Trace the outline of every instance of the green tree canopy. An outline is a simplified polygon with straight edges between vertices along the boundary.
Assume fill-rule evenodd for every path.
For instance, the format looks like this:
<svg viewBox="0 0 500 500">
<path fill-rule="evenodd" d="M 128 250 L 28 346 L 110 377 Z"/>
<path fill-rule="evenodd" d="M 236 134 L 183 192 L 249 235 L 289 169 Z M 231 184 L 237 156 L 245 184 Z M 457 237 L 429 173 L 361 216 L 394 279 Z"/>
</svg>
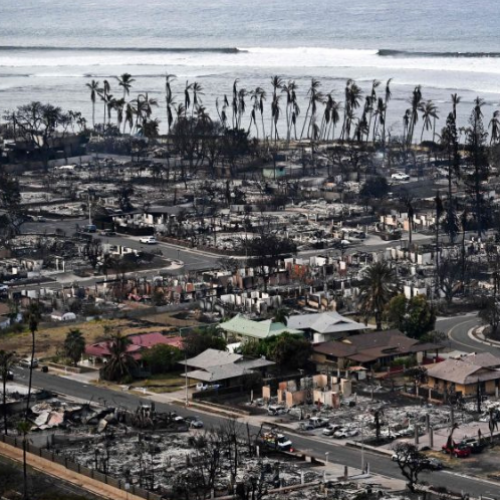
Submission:
<svg viewBox="0 0 500 500">
<path fill-rule="evenodd" d="M 244 343 L 241 349 L 242 354 L 252 357 L 257 357 L 264 356 L 268 359 L 276 362 L 279 366 L 293 370 L 305 367 L 308 361 L 312 351 L 311 344 L 304 338 L 285 332 L 283 334 L 258 341 L 252 340 Z"/>
<path fill-rule="evenodd" d="M 160 374 L 167 373 L 175 369 L 177 362 L 183 357 L 180 349 L 169 345 L 159 344 L 146 351 L 142 356 L 142 360 L 148 367 L 152 374 Z"/>
<path fill-rule="evenodd" d="M 68 358 L 73 362 L 75 367 L 85 351 L 85 340 L 82 333 L 79 329 L 70 329 L 65 339 L 63 347 L 64 355 Z"/>
<path fill-rule="evenodd" d="M 210 327 L 204 330 L 202 329 L 196 329 L 187 335 L 183 341 L 185 353 L 188 358 L 196 356 L 201 353 L 210 348 L 224 351 L 226 350 L 227 344 L 226 340 L 221 336 L 216 327 Z"/>
<path fill-rule="evenodd" d="M 389 324 L 392 328 L 397 328 L 411 338 L 420 339 L 433 330 L 435 325 L 436 317 L 435 310 L 428 302 L 424 296 L 420 295 L 414 297 L 408 300 L 403 294 L 399 294 L 390 300 L 387 306 L 386 313 L 386 317 Z"/>
</svg>

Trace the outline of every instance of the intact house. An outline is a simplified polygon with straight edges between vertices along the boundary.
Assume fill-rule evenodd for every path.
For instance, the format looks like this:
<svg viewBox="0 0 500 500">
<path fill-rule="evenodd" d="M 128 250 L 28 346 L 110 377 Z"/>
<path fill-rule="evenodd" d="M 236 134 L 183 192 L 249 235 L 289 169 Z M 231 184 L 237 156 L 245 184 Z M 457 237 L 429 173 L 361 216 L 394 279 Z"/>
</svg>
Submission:
<svg viewBox="0 0 500 500">
<path fill-rule="evenodd" d="M 325 312 L 320 313 L 297 315 L 293 315 L 288 318 L 287 323 L 288 327 L 299 330 L 302 330 L 313 343 L 318 343 L 341 339 L 349 335 L 362 333 L 368 328 L 365 324 L 357 322 L 343 316 L 336 312 Z"/>
<path fill-rule="evenodd" d="M 469 354 L 456 359 L 448 359 L 434 365 L 427 367 L 427 387 L 438 393 L 441 396 L 475 396 L 479 390 L 481 394 L 495 394 L 500 385 L 500 358 L 490 353 L 485 352 L 478 354 Z"/>
<path fill-rule="evenodd" d="M 417 363 L 422 363 L 426 358 L 428 352 L 436 353 L 436 358 L 441 346 L 431 343 L 421 343 L 417 340 L 407 337 L 398 330 L 378 331 L 351 336 L 340 341 L 332 341 L 314 345 L 312 359 L 316 364 L 319 371 L 327 369 L 345 369 L 350 365 L 362 366 L 369 369 L 376 365 L 381 368 L 389 367 L 396 358 L 415 356 Z"/>
<path fill-rule="evenodd" d="M 275 365 L 275 363 L 264 358 L 247 358 L 240 354 L 235 354 L 230 352 L 213 349 L 208 349 L 197 356 L 184 361 L 178 362 L 186 368 L 185 376 L 189 379 L 195 380 L 204 384 L 215 384 L 225 387 L 232 387 L 241 385 L 246 375 L 254 373 L 261 373 L 263 376 L 267 368 Z"/>
<path fill-rule="evenodd" d="M 263 340 L 275 336 L 280 335 L 286 332 L 295 335 L 305 335 L 302 331 L 290 327 L 280 322 L 273 322 L 272 320 L 256 321 L 250 320 L 239 313 L 230 320 L 220 324 L 219 327 L 225 335 L 226 340 L 230 338 L 243 341 L 254 340 Z"/>
<path fill-rule="evenodd" d="M 178 336 L 165 336 L 158 332 L 150 333 L 127 336 L 131 343 L 127 347 L 127 353 L 137 361 L 141 360 L 143 352 L 158 345 L 167 345 L 181 349 L 183 349 L 182 338 Z M 111 357 L 111 341 L 102 341 L 86 347 L 85 352 L 86 357 L 94 364 L 106 363 Z"/>
</svg>

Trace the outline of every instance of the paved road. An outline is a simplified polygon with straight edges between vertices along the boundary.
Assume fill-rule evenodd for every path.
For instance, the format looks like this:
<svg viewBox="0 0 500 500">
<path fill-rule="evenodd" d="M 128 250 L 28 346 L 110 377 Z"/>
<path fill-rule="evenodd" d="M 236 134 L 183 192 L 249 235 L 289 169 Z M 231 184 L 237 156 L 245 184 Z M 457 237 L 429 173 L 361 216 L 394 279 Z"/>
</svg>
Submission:
<svg viewBox="0 0 500 500">
<path fill-rule="evenodd" d="M 500 356 L 500 350 L 498 347 L 481 343 L 474 340 L 469 337 L 469 331 L 474 327 L 480 325 L 481 321 L 475 312 L 470 314 L 449 318 L 440 319 L 436 323 L 436 330 L 442 331 L 446 333 L 451 347 L 455 349 L 467 352 L 488 352 Z"/>
<path fill-rule="evenodd" d="M 102 404 L 134 411 L 141 403 L 145 403 L 149 400 L 124 392 L 117 392 L 109 389 L 84 384 L 54 375 L 34 371 L 33 378 L 33 387 L 49 389 L 57 393 Z M 361 450 L 335 444 L 331 441 L 320 441 L 306 437 L 293 435 L 292 439 L 295 447 L 320 459 L 325 459 L 325 452 L 329 452 L 329 461 L 360 469 L 361 463 Z M 420 478 L 437 486 L 444 486 L 455 491 L 463 491 L 476 497 L 480 495 L 491 497 L 500 497 L 500 484 L 457 475 L 447 471 L 428 473 Z M 401 479 L 399 468 L 388 458 L 365 451 L 365 461 L 370 464 L 372 472 L 394 478 Z M 178 406 L 155 402 L 157 410 L 163 412 L 174 411 L 182 415 L 196 415 L 202 419 L 207 427 L 219 425 L 225 418 L 191 410 L 187 410 Z M 28 370 L 16 369 L 16 378 L 21 382 L 27 382 Z M 257 432 L 257 427 L 252 427 L 253 432 Z"/>
<path fill-rule="evenodd" d="M 215 267 L 218 256 L 210 255 L 164 243 L 159 243 L 153 247 L 161 250 L 164 257 L 168 259 L 183 261 L 185 270 L 193 270 L 206 269 Z M 87 219 L 78 219 L 80 220 L 62 221 L 32 222 L 26 223 L 23 227 L 23 233 L 41 233 L 45 232 L 49 233 L 53 233 L 56 228 L 60 229 L 68 235 L 74 234 L 77 223 L 81 228 L 87 224 Z M 105 237 L 95 234 L 94 237 L 99 239 L 104 243 L 108 243 L 114 245 L 120 245 L 134 249 L 147 251 L 152 249 L 152 246 L 141 244 L 138 237 L 119 235 L 112 237 Z"/>
</svg>

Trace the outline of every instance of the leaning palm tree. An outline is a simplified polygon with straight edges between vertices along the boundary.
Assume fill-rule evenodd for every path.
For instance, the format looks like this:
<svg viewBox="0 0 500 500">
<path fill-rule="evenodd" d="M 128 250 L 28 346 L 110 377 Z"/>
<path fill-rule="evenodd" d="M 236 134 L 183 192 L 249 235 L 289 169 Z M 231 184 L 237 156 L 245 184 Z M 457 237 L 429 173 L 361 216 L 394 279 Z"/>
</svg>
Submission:
<svg viewBox="0 0 500 500">
<path fill-rule="evenodd" d="M 308 105 L 305 116 L 300 136 L 300 139 L 302 139 L 307 125 L 308 136 L 312 124 L 315 120 L 315 112 L 316 112 L 318 103 L 322 101 L 323 97 L 319 89 L 322 86 L 319 80 L 313 78 L 311 80 L 311 84 L 307 93 L 308 99 Z"/>
<path fill-rule="evenodd" d="M 166 110 L 168 129 L 168 134 L 170 134 L 171 128 L 174 120 L 173 117 L 173 109 L 175 105 L 175 99 L 173 95 L 171 87 L 171 82 L 175 79 L 175 75 L 167 74 L 165 78 L 166 78 L 165 85 L 165 90 Z"/>
<path fill-rule="evenodd" d="M 123 88 L 123 98 L 124 100 L 128 94 L 129 96 L 132 85 L 132 83 L 135 81 L 130 74 L 126 73 L 125 73 L 118 77 L 115 77 L 118 82 L 118 85 Z"/>
<path fill-rule="evenodd" d="M 385 93 L 384 104 L 383 128 L 382 133 L 382 143 L 385 147 L 386 133 L 387 113 L 387 109 L 389 101 L 391 100 L 392 94 L 390 87 L 390 85 L 392 81 L 392 79 L 388 79 L 386 83 Z"/>
<path fill-rule="evenodd" d="M 103 369 L 103 375 L 106 380 L 113 381 L 120 381 L 131 375 L 131 373 L 136 364 L 134 358 L 130 355 L 128 347 L 131 343 L 130 339 L 119 332 L 117 332 L 110 337 L 107 343 L 110 353 L 110 357 Z"/>
<path fill-rule="evenodd" d="M 0 376 L 2 384 L 2 395 L 3 413 L 4 429 L 4 433 L 6 436 L 8 432 L 6 402 L 7 393 L 6 392 L 6 388 L 7 382 L 9 378 L 10 372 L 15 363 L 15 356 L 14 352 L 8 352 L 4 350 L 0 350 Z"/>
<path fill-rule="evenodd" d="M 373 263 L 363 271 L 362 278 L 362 283 L 360 287 L 359 302 L 360 311 L 367 322 L 370 317 L 375 316 L 376 330 L 381 330 L 383 313 L 386 306 L 389 301 L 398 292 L 398 286 L 397 277 L 393 269 L 385 261 Z"/>
<path fill-rule="evenodd" d="M 90 81 L 92 82 L 86 84 L 86 85 L 90 90 L 90 97 L 92 104 L 92 122 L 94 128 L 95 126 L 95 107 L 97 95 L 101 92 L 101 90 L 99 86 L 99 82 L 95 80 Z"/>
</svg>

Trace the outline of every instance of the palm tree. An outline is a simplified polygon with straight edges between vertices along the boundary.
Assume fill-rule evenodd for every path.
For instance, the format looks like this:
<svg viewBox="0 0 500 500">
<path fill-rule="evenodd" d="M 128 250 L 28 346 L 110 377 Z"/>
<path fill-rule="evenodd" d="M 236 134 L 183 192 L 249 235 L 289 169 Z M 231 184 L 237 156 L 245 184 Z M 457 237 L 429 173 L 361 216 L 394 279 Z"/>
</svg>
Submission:
<svg viewBox="0 0 500 500">
<path fill-rule="evenodd" d="M 92 122 L 94 129 L 95 127 L 95 107 L 96 99 L 97 95 L 101 92 L 101 90 L 99 86 L 99 82 L 95 80 L 90 81 L 92 82 L 86 84 L 86 85 L 90 90 L 90 97 L 92 104 Z"/>
<path fill-rule="evenodd" d="M 462 98 L 455 93 L 456 94 L 451 94 L 451 97 L 453 109 L 453 116 L 456 123 L 457 117 L 457 107 L 459 103 L 460 103 Z"/>
<path fill-rule="evenodd" d="M 489 128 L 491 129 L 490 142 L 490 147 L 493 143 L 497 144 L 500 138 L 500 122 L 499 118 L 500 116 L 500 112 L 499 110 L 495 110 L 493 114 L 492 118 L 489 123 Z"/>
<path fill-rule="evenodd" d="M 243 88 L 238 91 L 238 96 L 237 115 L 238 117 L 237 122 L 237 126 L 238 130 L 241 126 L 241 123 L 242 117 L 245 113 L 246 109 L 246 103 L 245 98 L 247 95 L 247 91 Z"/>
<path fill-rule="evenodd" d="M 123 88 L 123 98 L 124 100 L 128 94 L 129 96 L 132 85 L 132 83 L 135 81 L 130 74 L 126 73 L 125 73 L 118 77 L 115 77 L 118 82 L 119 82 L 118 85 Z"/>
<path fill-rule="evenodd" d="M 191 103 L 190 93 L 189 93 L 192 87 L 192 83 L 191 85 L 187 80 L 186 83 L 184 93 L 184 112 L 187 113 L 190 107 Z"/>
<path fill-rule="evenodd" d="M 346 84 L 345 93 L 344 121 L 341 135 L 341 140 L 345 139 L 349 140 L 350 136 L 350 132 L 352 123 L 355 119 L 355 111 L 360 105 L 360 103 L 362 92 L 360 88 L 353 80 L 349 79 Z"/>
<path fill-rule="evenodd" d="M 437 108 L 431 99 L 426 101 L 427 102 L 421 104 L 419 108 L 422 114 L 423 126 L 422 125 L 421 137 L 420 141 L 422 144 L 424 131 L 425 130 L 429 131 L 438 116 L 437 113 Z M 435 126 L 433 128 L 435 131 Z M 434 141 L 434 135 L 433 138 Z"/>
<path fill-rule="evenodd" d="M 125 107 L 125 113 L 124 120 L 123 133 L 125 133 L 125 129 L 127 124 L 129 125 L 130 133 L 132 133 L 132 131 L 134 124 L 134 117 L 135 111 L 134 104 L 130 102 L 128 102 Z"/>
<path fill-rule="evenodd" d="M 411 113 L 411 109 L 407 109 L 403 117 L 403 144 L 407 143 L 410 126 Z"/>
<path fill-rule="evenodd" d="M 35 342 L 36 340 L 35 335 L 38 330 L 38 326 L 41 318 L 41 314 L 40 307 L 38 302 L 31 302 L 26 312 L 26 321 L 32 337 L 31 356 L 30 360 L 29 375 L 28 391 L 26 404 L 26 408 L 25 419 L 27 420 L 29 412 L 31 395 L 32 387 L 32 381 L 33 365 L 35 357 L 35 349 L 36 345 Z"/>
<path fill-rule="evenodd" d="M 370 111 L 368 123 L 368 133 L 367 142 L 369 139 L 369 133 L 371 129 L 373 115 L 375 103 L 377 103 L 377 96 L 376 89 L 380 86 L 381 82 L 375 79 L 372 83 L 372 87 L 370 99 L 371 108 Z"/>
<path fill-rule="evenodd" d="M 300 136 L 302 140 L 306 126 L 307 124 L 307 129 L 308 137 L 312 124 L 314 121 L 318 103 L 322 101 L 323 97 L 322 93 L 319 90 L 321 84 L 319 80 L 313 78 L 311 80 L 311 84 L 307 93 L 308 99 L 308 105 L 304 119 L 303 125 Z"/>
<path fill-rule="evenodd" d="M 279 140 L 279 136 L 277 128 L 278 121 L 280 116 L 281 110 L 279 103 L 282 96 L 275 93 L 273 93 L 273 100 L 271 106 L 271 110 L 272 124 L 274 124 L 274 138 L 275 142 Z M 271 129 L 271 138 L 272 136 L 272 127 Z"/>
<path fill-rule="evenodd" d="M 175 99 L 172 92 L 171 87 L 171 82 L 175 79 L 174 75 L 167 74 L 165 78 L 166 78 L 165 86 L 166 96 L 166 109 L 168 129 L 168 134 L 170 134 L 172 123 L 173 125 L 173 108 L 175 105 Z"/>
<path fill-rule="evenodd" d="M 385 93 L 384 108 L 383 126 L 382 135 L 382 143 L 385 148 L 386 132 L 386 124 L 387 122 L 386 117 L 388 104 L 391 99 L 392 95 L 391 88 L 390 90 L 390 85 L 392 81 L 392 79 L 388 79 L 386 83 Z"/>
<path fill-rule="evenodd" d="M 30 423 L 27 419 L 23 419 L 25 420 L 19 422 L 17 426 L 18 431 L 23 437 L 22 443 L 23 447 L 23 500 L 28 500 L 28 488 L 27 465 L 27 459 L 26 455 L 27 449 L 27 435 L 31 430 L 32 425 Z"/>
<path fill-rule="evenodd" d="M 416 86 L 413 92 L 411 102 L 410 100 L 411 108 L 411 113 L 409 127 L 407 137 L 407 141 L 408 145 L 411 145 L 413 141 L 414 130 L 415 126 L 418 121 L 418 113 L 421 107 L 422 97 L 421 88 L 420 86 Z"/>
<path fill-rule="evenodd" d="M 226 109 L 227 111 L 228 103 L 227 96 L 224 96 L 224 103 L 222 107 L 222 109 L 221 110 L 219 104 L 219 100 L 220 99 L 216 98 L 216 110 L 219 117 L 219 119 L 221 123 L 224 128 L 227 128 L 227 114 Z"/>
<path fill-rule="evenodd" d="M 236 128 L 237 124 L 238 106 L 238 90 L 237 86 L 239 79 L 235 79 L 233 83 L 232 94 L 232 100 L 231 104 L 232 110 L 232 129 Z M 227 103 L 229 105 L 228 100 Z M 226 96 L 225 97 L 227 100 Z"/>
<path fill-rule="evenodd" d="M 106 380 L 113 381 L 121 381 L 126 377 L 131 375 L 131 372 L 135 365 L 135 361 L 128 351 L 128 348 L 131 343 L 130 339 L 118 332 L 111 336 L 107 343 L 110 353 L 110 357 L 103 370 L 103 375 Z"/>
<path fill-rule="evenodd" d="M 119 98 L 121 99 L 113 99 L 112 103 L 111 104 L 111 108 L 116 112 L 117 116 L 117 125 L 119 131 L 121 129 L 121 125 L 124 119 L 124 110 L 126 103 L 125 99 L 123 98 Z"/>
<path fill-rule="evenodd" d="M 108 81 L 109 80 L 104 80 L 103 83 L 103 87 L 100 91 L 100 97 L 104 104 L 104 113 L 103 126 L 105 126 L 106 122 L 106 115 L 108 108 L 109 99 L 110 85 Z"/>
<path fill-rule="evenodd" d="M 263 116 L 264 112 L 264 102 L 266 101 L 267 95 L 266 91 L 263 89 L 259 87 L 260 91 L 259 92 L 259 110 L 261 117 L 262 130 L 263 138 L 264 139 L 266 138 L 265 129 L 265 125 Z"/>
<path fill-rule="evenodd" d="M 393 269 L 384 261 L 371 264 L 362 274 L 362 283 L 360 287 L 359 301 L 360 311 L 363 315 L 366 322 L 373 314 L 376 322 L 376 330 L 382 330 L 382 318 L 384 310 L 388 302 L 397 292 L 398 288 L 397 277 Z"/>
<path fill-rule="evenodd" d="M 273 88 L 273 92 L 271 104 L 271 131 L 270 135 L 272 140 L 273 134 L 273 125 L 276 125 L 279 118 L 279 110 L 280 112 L 279 103 L 279 99 L 277 95 L 277 91 L 282 88 L 283 84 L 282 78 L 276 75 L 271 78 L 271 84 Z M 275 133 L 275 141 L 277 136 L 277 130 Z M 278 118 L 275 117 L 277 112 Z"/>
<path fill-rule="evenodd" d="M 250 121 L 248 131 L 250 131 L 253 122 L 256 130 L 256 135 L 258 139 L 259 136 L 259 129 L 256 122 L 257 118 L 257 112 L 259 112 L 262 101 L 262 95 L 264 94 L 265 99 L 265 91 L 259 86 L 250 92 L 250 97 L 253 103 L 250 117 Z M 263 138 L 264 136 L 264 130 L 263 128 Z"/>
<path fill-rule="evenodd" d="M 15 363 L 15 357 L 14 352 L 8 352 L 0 349 L 0 375 L 2 383 L 2 398 L 3 410 L 4 430 L 4 434 L 7 435 L 8 431 L 7 418 L 6 395 L 6 388 L 7 382 L 9 378 L 9 374 L 11 369 Z"/>
<path fill-rule="evenodd" d="M 198 82 L 194 82 L 191 87 L 193 95 L 193 100 L 192 117 L 194 112 L 194 111 L 198 109 L 198 108 L 201 104 L 201 98 L 200 96 L 204 95 L 204 94 L 202 86 Z"/>
</svg>

